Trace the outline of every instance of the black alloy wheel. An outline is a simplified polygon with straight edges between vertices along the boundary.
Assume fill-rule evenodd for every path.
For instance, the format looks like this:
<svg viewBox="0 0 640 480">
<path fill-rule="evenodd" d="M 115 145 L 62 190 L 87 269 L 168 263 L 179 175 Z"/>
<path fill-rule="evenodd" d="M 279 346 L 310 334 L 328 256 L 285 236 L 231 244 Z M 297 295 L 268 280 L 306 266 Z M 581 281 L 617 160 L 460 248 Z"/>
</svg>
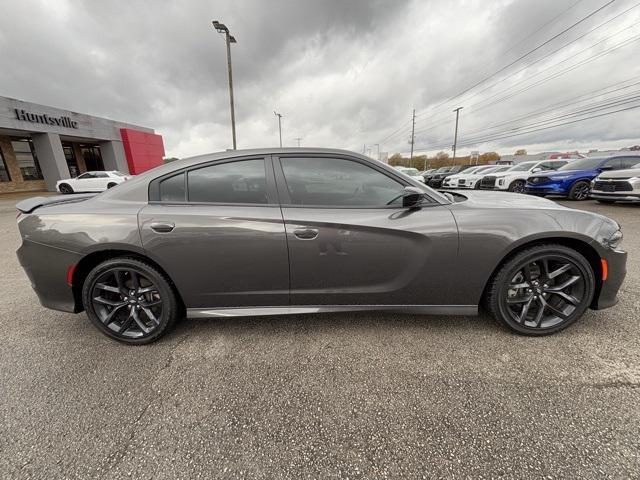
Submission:
<svg viewBox="0 0 640 480">
<path fill-rule="evenodd" d="M 152 266 L 138 260 L 129 258 L 120 258 L 106 261 L 94 268 L 88 275 L 83 288 L 83 301 L 87 314 L 92 321 L 103 333 L 124 343 L 139 344 L 148 343 L 160 337 L 174 322 L 178 315 L 178 303 L 174 292 L 165 276 Z"/>
<path fill-rule="evenodd" d="M 585 181 L 577 181 L 571 188 L 568 197 L 572 200 L 576 200 L 580 201 L 588 198 L 590 193 L 590 184 Z"/>
<path fill-rule="evenodd" d="M 589 306 L 593 298 L 595 281 L 593 271 L 587 260 L 579 253 L 569 248 L 558 245 L 542 245 L 525 250 L 505 263 L 490 284 L 487 296 L 489 310 L 495 318 L 517 332 L 532 335 L 543 335 L 553 333 L 565 328 L 579 318 Z"/>
<path fill-rule="evenodd" d="M 62 194 L 69 194 L 73 193 L 73 188 L 69 185 L 65 183 L 64 183 L 59 186 L 59 189 Z"/>
<path fill-rule="evenodd" d="M 516 180 L 510 184 L 509 189 L 510 192 L 519 193 L 524 193 L 525 189 L 525 182 L 522 180 Z"/>
</svg>

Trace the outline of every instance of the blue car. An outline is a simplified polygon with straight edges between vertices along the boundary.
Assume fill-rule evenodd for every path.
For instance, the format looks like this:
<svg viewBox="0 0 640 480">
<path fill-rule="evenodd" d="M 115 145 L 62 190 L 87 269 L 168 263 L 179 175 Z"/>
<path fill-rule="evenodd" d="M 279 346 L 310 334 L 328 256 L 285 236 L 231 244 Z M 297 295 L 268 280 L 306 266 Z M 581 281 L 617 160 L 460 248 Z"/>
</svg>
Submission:
<svg viewBox="0 0 640 480">
<path fill-rule="evenodd" d="M 638 163 L 638 156 L 620 154 L 616 156 L 584 158 L 572 161 L 555 171 L 536 174 L 528 177 L 525 187 L 525 193 L 541 196 L 554 195 L 567 197 L 572 200 L 584 200 L 588 198 L 591 190 L 591 183 L 598 175 L 604 171 L 618 170 L 630 168 Z"/>
</svg>

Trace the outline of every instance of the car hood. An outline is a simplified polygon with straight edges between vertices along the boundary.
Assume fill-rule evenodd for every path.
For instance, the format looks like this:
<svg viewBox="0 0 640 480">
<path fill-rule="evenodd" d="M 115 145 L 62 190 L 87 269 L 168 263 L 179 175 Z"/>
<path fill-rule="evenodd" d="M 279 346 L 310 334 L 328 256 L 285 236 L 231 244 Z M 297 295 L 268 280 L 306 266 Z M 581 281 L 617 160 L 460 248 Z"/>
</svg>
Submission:
<svg viewBox="0 0 640 480">
<path fill-rule="evenodd" d="M 640 168 L 636 168 L 632 169 L 628 169 L 613 171 L 602 172 L 599 176 L 600 179 L 619 178 L 640 177 Z"/>
<path fill-rule="evenodd" d="M 466 204 L 470 207 L 487 208 L 510 208 L 533 209 L 559 209 L 566 210 L 567 208 L 551 200 L 545 198 L 528 195 L 506 192 L 460 190 L 459 193 L 454 190 L 457 194 L 467 198 Z"/>
</svg>

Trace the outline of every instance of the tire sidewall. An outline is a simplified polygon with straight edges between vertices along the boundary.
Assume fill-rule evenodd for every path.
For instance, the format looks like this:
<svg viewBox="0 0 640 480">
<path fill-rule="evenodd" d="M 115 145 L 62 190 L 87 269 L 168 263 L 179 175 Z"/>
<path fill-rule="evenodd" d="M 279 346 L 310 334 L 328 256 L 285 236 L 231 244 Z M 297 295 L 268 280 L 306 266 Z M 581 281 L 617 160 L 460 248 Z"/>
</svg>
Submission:
<svg viewBox="0 0 640 480">
<path fill-rule="evenodd" d="M 499 274 L 497 280 L 499 284 L 497 295 L 494 299 L 494 310 L 499 316 L 501 321 L 515 331 L 529 335 L 541 336 L 551 334 L 564 329 L 579 319 L 590 306 L 595 292 L 595 277 L 592 267 L 582 255 L 567 247 L 555 246 L 553 247 L 541 247 L 527 252 L 523 255 L 517 255 L 508 262 L 506 267 Z M 586 283 L 585 298 L 568 319 L 551 328 L 543 329 L 537 329 L 524 326 L 512 319 L 502 298 L 505 298 L 509 282 L 525 262 L 529 262 L 541 256 L 541 254 L 563 257 L 577 266 L 584 278 Z"/>
<path fill-rule="evenodd" d="M 516 193 L 523 193 L 524 189 L 525 181 L 521 180 L 514 180 L 510 185 L 508 190 L 511 192 Z M 521 186 L 521 190 L 520 191 L 516 191 L 516 186 Z"/>
<path fill-rule="evenodd" d="M 175 319 L 177 304 L 175 294 L 162 274 L 148 264 L 129 258 L 118 258 L 104 261 L 91 270 L 85 279 L 82 290 L 82 300 L 85 311 L 91 322 L 104 334 L 118 341 L 128 344 L 144 344 L 152 342 L 161 336 Z M 91 297 L 94 283 L 102 274 L 115 267 L 133 270 L 149 278 L 158 289 L 163 301 L 162 312 L 159 324 L 151 335 L 140 338 L 129 338 L 120 336 L 101 321 L 94 309 Z"/>
<path fill-rule="evenodd" d="M 73 193 L 73 190 L 71 186 L 65 183 L 59 186 L 59 189 L 60 193 L 65 194 L 69 194 Z M 67 191 L 63 191 L 63 187 L 65 190 Z"/>
</svg>

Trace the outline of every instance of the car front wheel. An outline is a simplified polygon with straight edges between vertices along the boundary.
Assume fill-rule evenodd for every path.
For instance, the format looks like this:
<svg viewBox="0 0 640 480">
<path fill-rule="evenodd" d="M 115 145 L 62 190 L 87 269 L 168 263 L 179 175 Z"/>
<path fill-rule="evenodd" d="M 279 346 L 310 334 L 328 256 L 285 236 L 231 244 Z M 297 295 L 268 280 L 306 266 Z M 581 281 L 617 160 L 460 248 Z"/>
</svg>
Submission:
<svg viewBox="0 0 640 480">
<path fill-rule="evenodd" d="M 567 197 L 572 200 L 583 200 L 587 199 L 590 193 L 590 184 L 585 181 L 578 181 L 572 186 Z"/>
<path fill-rule="evenodd" d="M 511 183 L 508 190 L 511 192 L 518 193 L 524 193 L 525 189 L 525 182 L 522 180 L 515 180 L 515 181 Z"/>
<path fill-rule="evenodd" d="M 89 318 L 102 333 L 121 342 L 131 344 L 144 344 L 152 342 L 164 334 L 178 318 L 180 309 L 176 295 L 167 277 L 150 264 L 133 258 L 115 258 L 103 262 L 92 269 L 84 282 L 82 296 L 84 307 Z"/>
<path fill-rule="evenodd" d="M 491 280 L 487 290 L 486 301 L 489 312 L 500 323 L 521 334 L 536 336 L 546 335 L 562 330 L 580 318 L 591 303 L 594 293 L 595 279 L 593 271 L 588 261 L 577 251 L 561 245 L 541 245 L 526 249 L 507 260 Z"/>
</svg>

